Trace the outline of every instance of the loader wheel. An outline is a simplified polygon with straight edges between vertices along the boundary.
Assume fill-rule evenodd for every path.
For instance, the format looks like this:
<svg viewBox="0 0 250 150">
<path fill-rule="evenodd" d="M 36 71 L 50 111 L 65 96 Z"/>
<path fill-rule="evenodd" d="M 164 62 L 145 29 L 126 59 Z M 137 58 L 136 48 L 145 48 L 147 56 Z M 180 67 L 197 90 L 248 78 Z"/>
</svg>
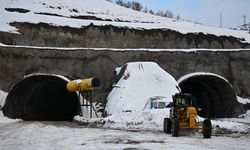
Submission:
<svg viewBox="0 0 250 150">
<path fill-rule="evenodd" d="M 164 131 L 166 134 L 170 134 L 171 133 L 172 123 L 171 119 L 169 118 L 164 118 L 164 124 L 163 125 Z"/>
<path fill-rule="evenodd" d="M 174 137 L 178 137 L 179 135 L 179 121 L 178 116 L 177 118 L 173 118 L 172 123 L 172 136 Z"/>
<path fill-rule="evenodd" d="M 203 137 L 206 138 L 211 138 L 212 131 L 212 127 L 211 122 L 209 119 L 205 119 L 203 123 Z"/>
</svg>

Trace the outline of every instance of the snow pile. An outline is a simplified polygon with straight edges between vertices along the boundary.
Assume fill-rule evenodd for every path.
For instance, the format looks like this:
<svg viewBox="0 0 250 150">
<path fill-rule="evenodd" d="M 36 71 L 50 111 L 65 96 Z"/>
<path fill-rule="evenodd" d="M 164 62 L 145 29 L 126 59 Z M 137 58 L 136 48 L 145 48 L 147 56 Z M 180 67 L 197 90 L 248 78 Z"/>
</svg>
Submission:
<svg viewBox="0 0 250 150">
<path fill-rule="evenodd" d="M 97 127 L 108 128 L 112 129 L 116 129 L 135 130 L 133 129 L 140 130 L 162 130 L 163 128 L 163 121 L 165 117 L 169 115 L 169 109 L 153 109 L 151 110 L 143 111 L 125 112 L 117 113 L 113 115 L 109 116 L 105 118 L 92 118 L 92 119 L 77 116 L 73 119 L 81 124 Z"/>
<path fill-rule="evenodd" d="M 243 119 L 241 120 L 244 120 L 248 123 L 250 124 L 250 111 L 249 109 L 246 113 L 247 114 L 240 115 L 239 117 Z"/>
<path fill-rule="evenodd" d="M 0 110 L 0 130 L 2 126 L 5 125 L 6 127 L 6 123 L 8 123 L 8 127 L 10 123 L 14 123 L 22 120 L 14 119 L 10 119 L 4 116 L 3 112 Z M 0 142 L 1 144 L 1 140 Z"/>
<path fill-rule="evenodd" d="M 243 104 L 250 104 L 250 99 L 246 98 L 242 98 L 238 96 L 237 98 L 238 102 L 242 103 Z"/>
<path fill-rule="evenodd" d="M 212 120 L 212 124 L 215 131 L 213 132 L 218 132 L 217 130 L 221 131 L 221 129 L 227 130 L 228 131 L 223 133 L 231 133 L 233 132 L 238 133 L 236 132 L 244 133 L 248 133 L 250 130 L 250 126 L 246 124 L 233 121 L 227 120 L 229 121 L 223 120 Z"/>
<path fill-rule="evenodd" d="M 125 112 L 142 111 L 145 107 L 149 99 L 156 96 L 161 96 L 165 97 L 166 104 L 167 103 L 172 101 L 172 95 L 179 92 L 178 89 L 178 85 L 175 79 L 171 75 L 166 72 L 155 63 L 151 62 L 136 62 L 132 63 L 128 63 L 122 67 L 126 70 L 122 72 L 122 76 L 116 85 L 113 86 L 113 89 L 108 96 L 105 110 L 109 115 L 117 113 Z"/>
<path fill-rule="evenodd" d="M 243 123 L 245 124 L 249 124 L 250 126 L 250 110 L 248 110 L 245 114 L 239 115 L 238 118 L 225 118 L 220 120 L 227 121 L 231 121 Z"/>
<path fill-rule="evenodd" d="M 94 118 L 90 119 L 77 116 L 73 119 L 83 125 L 87 125 L 90 127 L 98 127 L 112 129 L 135 130 L 144 130 L 159 131 L 163 131 L 163 119 L 169 116 L 169 109 L 152 109 L 154 110 L 141 111 L 127 112 L 117 113 L 113 115 L 109 116 L 105 118 Z M 250 133 L 250 112 L 249 110 L 246 114 L 242 115 L 245 118 L 226 118 L 211 120 L 213 129 L 213 133 L 214 135 L 221 134 L 230 134 L 235 133 L 246 134 Z M 203 122 L 204 118 L 198 117 L 198 121 L 199 121 Z"/>
<path fill-rule="evenodd" d="M 215 132 L 230 133 L 246 133 L 250 133 L 250 111 L 249 109 L 246 113 L 241 115 L 237 118 L 224 118 L 220 119 L 212 120 L 212 124 L 214 128 Z"/>
<path fill-rule="evenodd" d="M 119 113 L 112 115 L 104 119 L 105 121 L 105 123 L 103 127 L 107 128 L 124 129 L 131 129 L 150 130 L 162 130 L 163 128 L 163 121 L 169 112 L 169 110 L 167 109 L 153 109 L 155 110 L 141 111 L 129 112 Z"/>
<path fill-rule="evenodd" d="M 0 109 L 4 106 L 6 97 L 7 97 L 7 93 L 3 91 L 0 90 Z"/>
<path fill-rule="evenodd" d="M 113 3 L 108 2 L 105 0 L 57 0 L 58 1 L 50 0 L 19 0 L 15 1 L 11 0 L 2 0 L 0 3 L 0 31 L 18 33 L 18 29 L 10 25 L 10 23 L 15 22 L 43 23 L 45 23 L 57 26 L 67 26 L 75 28 L 79 28 L 92 24 L 99 26 L 111 25 L 119 27 L 124 27 L 142 29 L 168 29 L 177 31 L 184 34 L 189 33 L 197 33 L 201 32 L 205 34 L 211 34 L 219 36 L 232 36 L 240 39 L 244 42 L 250 43 L 250 34 L 247 33 L 247 31 L 238 31 L 229 29 L 225 29 L 214 27 L 208 27 L 193 23 L 180 20 L 173 19 L 161 17 L 141 12 L 136 11 L 122 7 Z"/>
</svg>

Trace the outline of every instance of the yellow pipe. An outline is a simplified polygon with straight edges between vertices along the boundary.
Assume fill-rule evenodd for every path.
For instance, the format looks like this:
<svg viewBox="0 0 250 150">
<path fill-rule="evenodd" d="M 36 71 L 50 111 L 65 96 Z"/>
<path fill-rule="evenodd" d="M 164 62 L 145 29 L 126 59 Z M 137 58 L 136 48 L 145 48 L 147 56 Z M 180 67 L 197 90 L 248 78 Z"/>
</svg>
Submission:
<svg viewBox="0 0 250 150">
<path fill-rule="evenodd" d="M 86 78 L 88 79 L 77 80 L 71 81 L 67 83 L 67 89 L 69 92 L 84 91 L 91 91 L 100 86 L 100 80 L 97 78 Z"/>
</svg>

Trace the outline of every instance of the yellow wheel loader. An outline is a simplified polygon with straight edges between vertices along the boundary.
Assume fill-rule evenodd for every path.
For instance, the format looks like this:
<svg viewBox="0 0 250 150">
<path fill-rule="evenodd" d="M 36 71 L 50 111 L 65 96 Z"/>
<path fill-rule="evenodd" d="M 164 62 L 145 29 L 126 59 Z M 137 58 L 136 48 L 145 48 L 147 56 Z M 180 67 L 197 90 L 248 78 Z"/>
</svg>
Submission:
<svg viewBox="0 0 250 150">
<path fill-rule="evenodd" d="M 205 138 L 211 138 L 212 127 L 211 122 L 209 119 L 205 119 L 203 123 L 197 121 L 197 110 L 195 98 L 189 94 L 183 93 L 178 93 L 173 96 L 173 101 L 172 106 L 170 110 L 170 117 L 168 118 L 164 118 L 163 129 L 164 127 L 164 132 L 168 134 L 172 134 L 173 137 L 178 137 L 179 135 L 179 131 L 182 130 L 202 129 L 204 139 Z"/>
</svg>

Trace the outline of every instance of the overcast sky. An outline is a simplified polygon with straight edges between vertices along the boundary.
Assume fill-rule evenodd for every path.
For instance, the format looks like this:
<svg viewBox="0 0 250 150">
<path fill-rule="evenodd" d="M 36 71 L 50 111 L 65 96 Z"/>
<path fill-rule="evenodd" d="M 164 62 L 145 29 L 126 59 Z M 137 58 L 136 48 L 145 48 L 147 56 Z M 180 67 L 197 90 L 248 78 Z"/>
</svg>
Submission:
<svg viewBox="0 0 250 150">
<path fill-rule="evenodd" d="M 146 6 L 151 9 L 156 10 L 169 10 L 173 12 L 175 16 L 178 15 L 185 19 L 194 21 L 199 22 L 205 25 L 214 26 L 219 26 L 220 24 L 220 11 L 222 14 L 222 21 L 223 27 L 227 28 L 232 27 L 236 27 L 243 24 L 243 15 L 247 15 L 246 21 L 249 22 L 250 20 L 250 0 L 136 0 L 143 4 L 143 6 Z"/>
</svg>

